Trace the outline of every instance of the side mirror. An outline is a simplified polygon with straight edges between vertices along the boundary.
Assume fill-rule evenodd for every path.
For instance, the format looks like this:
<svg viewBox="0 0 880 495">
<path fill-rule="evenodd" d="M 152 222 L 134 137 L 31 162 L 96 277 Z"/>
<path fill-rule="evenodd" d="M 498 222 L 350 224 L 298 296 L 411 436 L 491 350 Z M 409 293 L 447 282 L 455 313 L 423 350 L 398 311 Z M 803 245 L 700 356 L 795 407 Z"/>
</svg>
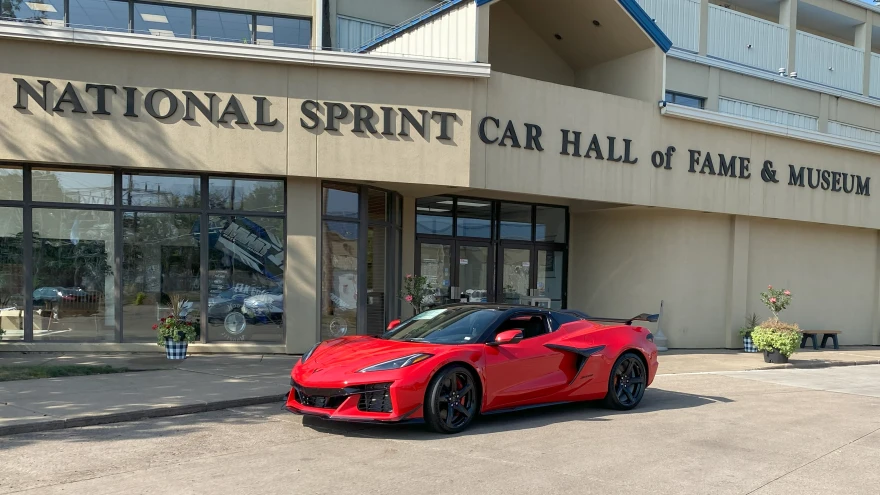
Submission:
<svg viewBox="0 0 880 495">
<path fill-rule="evenodd" d="M 488 345 L 495 346 L 510 344 L 515 344 L 519 342 L 523 339 L 523 331 L 520 329 L 515 329 L 502 332 L 498 334 L 493 342 L 489 342 Z"/>
<path fill-rule="evenodd" d="M 390 321 L 386 329 L 386 331 L 390 331 L 392 330 L 399 325 L 400 325 L 401 321 L 400 319 L 397 319 Z"/>
</svg>

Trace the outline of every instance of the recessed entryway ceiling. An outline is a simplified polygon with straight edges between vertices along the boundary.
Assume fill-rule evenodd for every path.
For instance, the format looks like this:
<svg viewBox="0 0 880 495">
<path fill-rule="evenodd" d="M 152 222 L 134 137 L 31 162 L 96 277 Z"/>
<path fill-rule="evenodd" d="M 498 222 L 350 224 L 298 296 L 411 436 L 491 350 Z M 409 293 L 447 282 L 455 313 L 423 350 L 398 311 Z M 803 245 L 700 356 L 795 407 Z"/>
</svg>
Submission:
<svg viewBox="0 0 880 495">
<path fill-rule="evenodd" d="M 505 0 L 501 3 L 506 3 L 568 64 L 575 70 L 590 67 L 652 47 L 654 43 L 648 36 L 619 4 L 616 0 Z"/>
</svg>

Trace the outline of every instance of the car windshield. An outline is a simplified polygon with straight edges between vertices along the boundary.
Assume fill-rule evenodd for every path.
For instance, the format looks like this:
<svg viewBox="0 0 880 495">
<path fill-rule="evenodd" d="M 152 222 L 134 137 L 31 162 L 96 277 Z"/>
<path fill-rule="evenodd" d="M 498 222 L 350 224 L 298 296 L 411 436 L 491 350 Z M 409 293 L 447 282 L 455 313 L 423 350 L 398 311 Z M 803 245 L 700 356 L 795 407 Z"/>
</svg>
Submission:
<svg viewBox="0 0 880 495">
<path fill-rule="evenodd" d="M 408 320 L 384 335 L 382 337 L 389 340 L 446 344 L 461 344 L 474 343 L 491 323 L 495 321 L 502 312 L 498 309 L 475 307 L 458 307 L 427 310 Z"/>
</svg>

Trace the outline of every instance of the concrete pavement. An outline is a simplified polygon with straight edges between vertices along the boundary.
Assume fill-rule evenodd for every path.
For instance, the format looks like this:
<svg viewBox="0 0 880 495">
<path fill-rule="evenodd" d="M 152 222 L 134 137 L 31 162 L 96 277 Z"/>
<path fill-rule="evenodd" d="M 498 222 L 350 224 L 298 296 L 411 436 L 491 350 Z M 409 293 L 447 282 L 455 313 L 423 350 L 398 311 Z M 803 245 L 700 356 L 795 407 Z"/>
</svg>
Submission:
<svg viewBox="0 0 880 495">
<path fill-rule="evenodd" d="M 135 370 L 152 370 L 132 373 L 5 382 L 0 382 L 0 435 L 48 430 L 192 413 L 279 401 L 288 391 L 290 370 L 298 357 L 271 355 L 195 355 L 182 362 L 167 361 L 161 354 L 112 354 L 100 355 L 82 354 L 0 353 L 0 366 L 20 364 L 103 364 Z M 880 363 L 880 347 L 845 347 L 840 350 L 826 349 L 820 350 L 804 349 L 792 356 L 789 365 L 764 364 L 762 354 L 722 350 L 675 350 L 660 354 L 660 374 L 705 373 L 755 370 L 793 367 L 810 368 Z"/>
<path fill-rule="evenodd" d="M 880 460 L 880 365 L 823 369 L 660 375 L 637 410 L 614 413 L 593 404 L 574 404 L 481 418 L 463 435 L 445 436 L 430 433 L 418 426 L 384 426 L 337 424 L 291 415 L 274 404 L 117 424 L 0 437 L 0 493 L 41 494 L 251 494 L 476 494 L 631 494 L 734 495 L 817 494 L 876 495 L 880 477 L 876 466 Z M 841 380 L 857 381 L 860 388 L 850 394 L 836 391 Z"/>
</svg>

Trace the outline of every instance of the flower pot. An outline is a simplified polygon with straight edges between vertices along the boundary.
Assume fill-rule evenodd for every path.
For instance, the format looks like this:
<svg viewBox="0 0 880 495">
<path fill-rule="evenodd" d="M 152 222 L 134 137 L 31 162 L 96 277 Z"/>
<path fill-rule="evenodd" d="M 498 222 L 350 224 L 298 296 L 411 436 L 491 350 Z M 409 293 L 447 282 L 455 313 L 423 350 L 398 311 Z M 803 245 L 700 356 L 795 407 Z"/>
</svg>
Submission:
<svg viewBox="0 0 880 495">
<path fill-rule="evenodd" d="M 743 339 L 744 352 L 755 353 L 759 352 L 757 348 L 754 344 L 751 335 L 747 336 L 744 336 Z"/>
<path fill-rule="evenodd" d="M 766 363 L 783 364 L 788 362 L 788 358 L 782 354 L 777 350 L 770 352 L 768 351 L 764 351 L 764 359 Z"/>
<path fill-rule="evenodd" d="M 188 346 L 188 342 L 184 341 L 176 342 L 169 338 L 168 337 L 165 341 L 166 358 L 170 360 L 182 360 L 186 358 L 186 355 Z"/>
</svg>

